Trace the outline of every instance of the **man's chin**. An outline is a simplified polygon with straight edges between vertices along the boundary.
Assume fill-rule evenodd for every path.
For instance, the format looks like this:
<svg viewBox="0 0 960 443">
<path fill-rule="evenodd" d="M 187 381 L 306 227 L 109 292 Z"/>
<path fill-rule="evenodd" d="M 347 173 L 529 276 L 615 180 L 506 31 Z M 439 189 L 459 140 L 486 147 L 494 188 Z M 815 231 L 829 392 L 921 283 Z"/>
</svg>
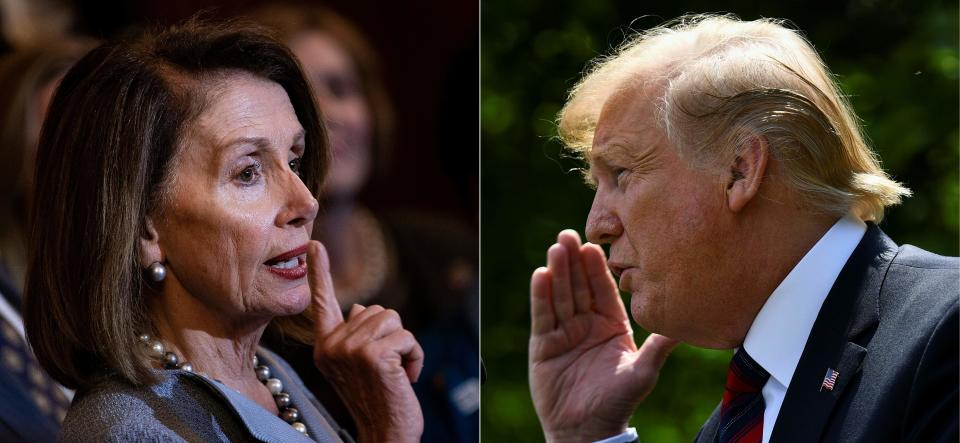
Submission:
<svg viewBox="0 0 960 443">
<path fill-rule="evenodd" d="M 663 326 L 661 311 L 651 304 L 648 296 L 637 291 L 633 291 L 631 295 L 630 306 L 631 315 L 633 319 L 640 327 L 649 332 L 666 335 L 663 330 Z"/>
</svg>

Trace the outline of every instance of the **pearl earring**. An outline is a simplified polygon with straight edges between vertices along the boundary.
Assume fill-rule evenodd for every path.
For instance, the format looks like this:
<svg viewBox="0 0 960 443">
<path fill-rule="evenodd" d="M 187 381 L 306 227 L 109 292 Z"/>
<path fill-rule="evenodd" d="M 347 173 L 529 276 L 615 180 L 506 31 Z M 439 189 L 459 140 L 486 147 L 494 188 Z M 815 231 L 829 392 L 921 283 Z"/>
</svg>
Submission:
<svg viewBox="0 0 960 443">
<path fill-rule="evenodd" d="M 149 274 L 151 279 L 155 282 L 160 282 L 164 280 L 166 276 L 166 268 L 163 264 L 158 261 L 156 261 L 149 266 L 147 270 Z"/>
</svg>

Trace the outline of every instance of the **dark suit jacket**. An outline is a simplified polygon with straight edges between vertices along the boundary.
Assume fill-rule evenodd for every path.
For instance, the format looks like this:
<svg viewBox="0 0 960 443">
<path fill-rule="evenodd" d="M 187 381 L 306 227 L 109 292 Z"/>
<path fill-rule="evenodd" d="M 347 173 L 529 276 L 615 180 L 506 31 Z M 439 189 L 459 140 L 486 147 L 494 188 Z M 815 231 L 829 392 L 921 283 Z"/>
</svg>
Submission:
<svg viewBox="0 0 960 443">
<path fill-rule="evenodd" d="M 771 437 L 771 442 L 880 442 L 901 441 L 924 442 L 958 442 L 958 345 L 958 282 L 960 278 L 960 261 L 956 258 L 939 256 L 911 246 L 898 247 L 872 222 L 860 243 L 844 266 L 821 309 L 789 386 Z M 719 406 L 705 424 L 696 438 L 697 442 L 715 442 L 719 419 Z M 839 371 L 834 390 L 820 389 L 828 368 Z"/>
</svg>

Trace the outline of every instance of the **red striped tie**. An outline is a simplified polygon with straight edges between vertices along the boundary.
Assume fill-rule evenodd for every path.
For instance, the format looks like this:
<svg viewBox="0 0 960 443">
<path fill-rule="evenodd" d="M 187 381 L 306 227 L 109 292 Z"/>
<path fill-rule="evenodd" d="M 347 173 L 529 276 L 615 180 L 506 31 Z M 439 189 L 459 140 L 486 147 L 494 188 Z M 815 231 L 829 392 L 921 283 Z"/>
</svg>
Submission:
<svg viewBox="0 0 960 443">
<path fill-rule="evenodd" d="M 721 406 L 720 423 L 718 438 L 718 443 L 760 443 L 763 435 L 763 417 L 765 405 L 761 392 L 769 377 L 768 373 L 741 348 L 735 354 L 730 364 L 725 390 Z"/>
</svg>

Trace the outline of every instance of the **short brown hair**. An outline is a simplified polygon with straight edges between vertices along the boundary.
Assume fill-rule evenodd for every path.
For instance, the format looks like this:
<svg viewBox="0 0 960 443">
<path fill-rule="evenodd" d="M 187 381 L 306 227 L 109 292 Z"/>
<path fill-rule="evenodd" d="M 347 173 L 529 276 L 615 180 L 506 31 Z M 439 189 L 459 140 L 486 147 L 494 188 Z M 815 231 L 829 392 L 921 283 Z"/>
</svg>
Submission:
<svg viewBox="0 0 960 443">
<path fill-rule="evenodd" d="M 33 206 L 24 312 L 26 331 L 40 364 L 58 381 L 69 388 L 88 388 L 103 374 L 116 373 L 136 384 L 155 381 L 135 334 L 152 331 L 144 297 L 146 283 L 138 258 L 139 238 L 145 227 L 146 217 L 158 211 L 169 171 L 184 128 L 203 108 L 202 79 L 228 72 L 245 72 L 282 85 L 306 134 L 306 148 L 301 163 L 303 182 L 317 196 L 328 162 L 326 133 L 310 89 L 295 58 L 284 45 L 256 26 L 237 21 L 215 24 L 192 18 L 185 24 L 102 45 L 80 60 L 66 75 L 54 97 L 42 131 L 37 157 L 36 196 Z"/>
</svg>

